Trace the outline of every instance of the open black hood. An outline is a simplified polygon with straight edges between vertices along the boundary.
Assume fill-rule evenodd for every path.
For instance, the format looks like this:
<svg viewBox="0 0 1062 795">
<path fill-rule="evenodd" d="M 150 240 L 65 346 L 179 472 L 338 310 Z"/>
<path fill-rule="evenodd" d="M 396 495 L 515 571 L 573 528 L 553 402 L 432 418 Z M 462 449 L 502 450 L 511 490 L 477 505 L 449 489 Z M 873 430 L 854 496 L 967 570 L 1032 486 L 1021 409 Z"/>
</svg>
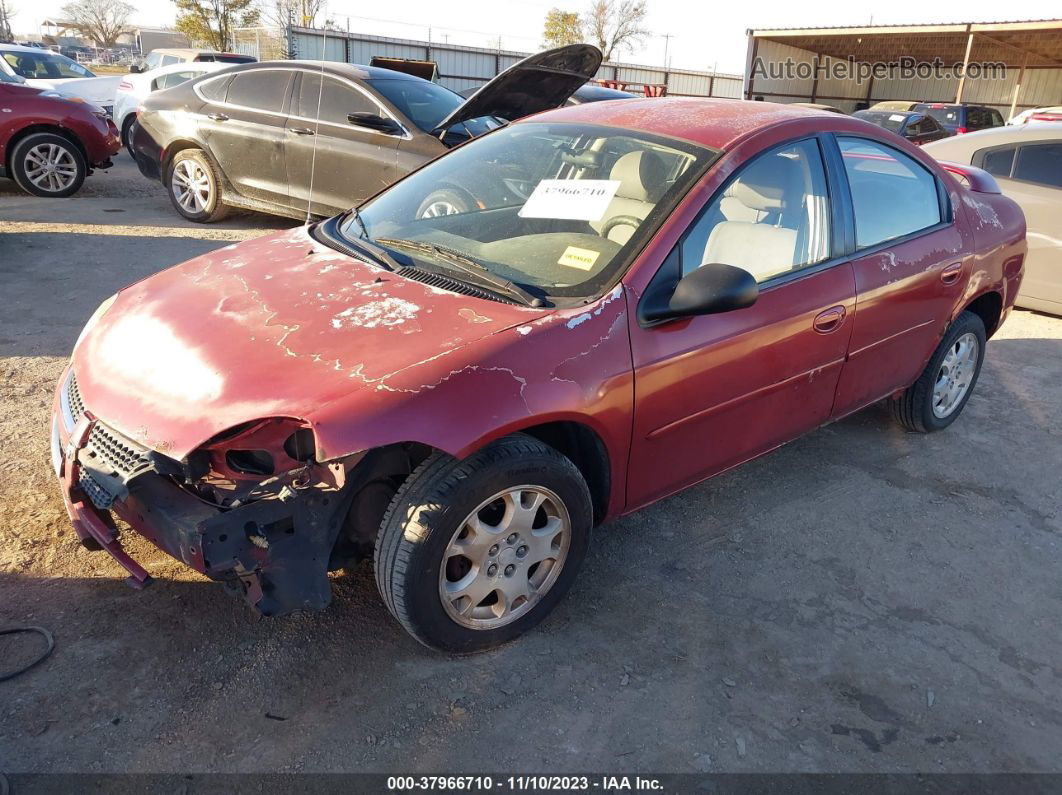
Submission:
<svg viewBox="0 0 1062 795">
<path fill-rule="evenodd" d="M 596 47 L 588 44 L 575 44 L 544 51 L 527 57 L 502 72 L 485 84 L 439 124 L 436 130 L 443 131 L 463 121 L 489 116 L 512 121 L 534 113 L 562 106 L 573 93 L 596 74 L 603 60 L 602 52 Z"/>
</svg>

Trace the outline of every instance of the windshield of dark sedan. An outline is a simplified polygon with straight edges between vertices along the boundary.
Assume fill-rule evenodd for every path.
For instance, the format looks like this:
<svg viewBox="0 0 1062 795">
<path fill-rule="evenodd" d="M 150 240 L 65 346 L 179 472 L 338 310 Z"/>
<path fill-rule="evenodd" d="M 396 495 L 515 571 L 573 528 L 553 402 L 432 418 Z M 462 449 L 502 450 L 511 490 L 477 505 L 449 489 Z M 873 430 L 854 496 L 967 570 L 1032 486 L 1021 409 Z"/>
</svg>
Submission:
<svg viewBox="0 0 1062 795">
<path fill-rule="evenodd" d="M 377 91 L 419 128 L 426 132 L 431 132 L 449 115 L 465 101 L 461 96 L 437 84 L 424 80 L 392 78 L 366 80 L 371 87 Z"/>
<path fill-rule="evenodd" d="M 907 113 L 881 111 L 860 111 L 853 114 L 855 118 L 859 118 L 896 133 L 900 133 L 907 119 Z"/>
<path fill-rule="evenodd" d="M 588 296 L 607 284 L 632 252 L 659 223 L 715 154 L 713 150 L 627 130 L 581 124 L 522 123 L 506 127 L 469 143 L 436 160 L 390 188 L 346 219 L 340 231 L 353 241 L 366 236 L 397 252 L 446 263 L 424 251 L 433 245 L 467 257 L 503 279 L 555 296 Z M 419 253 L 409 243 L 421 244 Z"/>
<path fill-rule="evenodd" d="M 29 52 L 5 50 L 0 52 L 5 60 L 15 73 L 26 79 L 58 79 L 95 77 L 93 73 L 73 60 L 61 55 L 44 51 Z"/>
</svg>

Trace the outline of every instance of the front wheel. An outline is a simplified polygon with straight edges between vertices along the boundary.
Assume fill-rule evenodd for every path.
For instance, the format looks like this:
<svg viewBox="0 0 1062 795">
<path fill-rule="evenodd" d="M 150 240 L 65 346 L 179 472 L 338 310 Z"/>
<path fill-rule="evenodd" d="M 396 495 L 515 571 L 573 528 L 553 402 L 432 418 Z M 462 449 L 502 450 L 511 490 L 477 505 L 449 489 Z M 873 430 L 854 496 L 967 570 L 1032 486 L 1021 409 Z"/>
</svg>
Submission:
<svg viewBox="0 0 1062 795">
<path fill-rule="evenodd" d="M 11 169 L 14 180 L 25 191 L 36 196 L 58 198 L 70 197 L 80 189 L 88 173 L 87 162 L 78 147 L 65 137 L 52 133 L 34 133 L 20 140 L 11 151 Z"/>
<path fill-rule="evenodd" d="M 969 399 L 979 376 L 985 352 L 986 336 L 985 326 L 980 317 L 970 311 L 963 311 L 946 333 L 919 379 L 897 399 L 889 401 L 893 416 L 908 430 L 925 433 L 944 429 L 958 417 Z"/>
<path fill-rule="evenodd" d="M 500 439 L 462 461 L 438 452 L 427 459 L 402 485 L 385 515 L 376 544 L 375 569 L 378 588 L 389 609 L 411 635 L 429 647 L 452 652 L 481 651 L 512 640 L 541 621 L 563 597 L 573 581 L 586 554 L 593 520 L 588 487 L 575 465 L 559 452 L 528 436 L 516 435 Z"/>
<path fill-rule="evenodd" d="M 212 163 L 200 149 L 184 149 L 175 154 L 166 172 L 166 183 L 171 202 L 180 215 L 189 220 L 200 223 L 210 223 L 223 219 L 228 213 L 229 208 L 224 204 L 220 178 Z"/>
</svg>

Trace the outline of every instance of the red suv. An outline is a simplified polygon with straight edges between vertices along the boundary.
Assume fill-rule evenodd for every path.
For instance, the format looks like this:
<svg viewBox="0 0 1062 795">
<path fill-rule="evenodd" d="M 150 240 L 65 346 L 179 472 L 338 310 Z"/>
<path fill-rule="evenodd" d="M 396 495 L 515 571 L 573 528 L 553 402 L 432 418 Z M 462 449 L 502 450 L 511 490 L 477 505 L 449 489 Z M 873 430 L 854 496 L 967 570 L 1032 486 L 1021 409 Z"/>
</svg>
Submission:
<svg viewBox="0 0 1062 795">
<path fill-rule="evenodd" d="M 206 576 L 228 584 L 266 614 L 325 607 L 332 597 L 328 571 L 371 556 L 380 593 L 395 617 L 420 641 L 438 648 L 468 652 L 505 642 L 537 623 L 563 597 L 584 559 L 593 526 L 663 498 L 876 401 L 888 401 L 902 426 L 921 433 L 945 428 L 957 418 L 973 392 L 989 338 L 1009 314 L 1022 277 L 1026 246 L 1023 213 L 981 169 L 958 165 L 967 186 L 913 145 L 880 128 L 837 114 L 733 100 L 636 99 L 564 108 L 508 125 L 439 157 L 355 209 L 315 225 L 221 249 L 159 273 L 108 298 L 87 323 L 55 395 L 52 458 L 76 533 L 89 547 L 106 549 L 142 584 L 149 576 L 122 548 L 113 516 Z M 472 198 L 467 211 L 426 216 L 418 211 L 426 197 L 459 181 Z"/>
<path fill-rule="evenodd" d="M 66 197 L 76 193 L 94 168 L 110 168 L 110 158 L 119 151 L 120 144 L 117 129 L 103 110 L 85 102 L 69 99 L 14 82 L 4 81 L 0 71 L 0 175 L 12 178 L 25 192 L 44 197 Z"/>
</svg>

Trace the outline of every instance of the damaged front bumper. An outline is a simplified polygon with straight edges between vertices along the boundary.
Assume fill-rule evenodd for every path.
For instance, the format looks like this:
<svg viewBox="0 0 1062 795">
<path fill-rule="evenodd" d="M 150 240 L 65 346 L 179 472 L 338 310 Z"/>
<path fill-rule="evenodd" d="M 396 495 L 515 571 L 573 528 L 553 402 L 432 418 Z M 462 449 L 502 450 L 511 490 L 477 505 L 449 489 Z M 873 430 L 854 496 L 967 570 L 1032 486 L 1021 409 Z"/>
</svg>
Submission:
<svg viewBox="0 0 1062 795">
<path fill-rule="evenodd" d="M 86 548 L 106 550 L 129 574 L 127 582 L 138 589 L 150 582 L 150 574 L 123 549 L 115 516 L 165 552 L 213 580 L 239 590 L 263 615 L 279 615 L 299 609 L 318 610 L 330 604 L 331 590 L 328 575 L 330 553 L 349 506 L 345 487 L 350 461 L 310 465 L 296 475 L 278 479 L 276 492 L 238 507 L 221 508 L 182 488 L 160 463 L 160 457 L 105 425 L 80 403 L 75 383 L 66 375 L 56 397 L 52 431 L 52 459 L 73 529 Z"/>
</svg>

